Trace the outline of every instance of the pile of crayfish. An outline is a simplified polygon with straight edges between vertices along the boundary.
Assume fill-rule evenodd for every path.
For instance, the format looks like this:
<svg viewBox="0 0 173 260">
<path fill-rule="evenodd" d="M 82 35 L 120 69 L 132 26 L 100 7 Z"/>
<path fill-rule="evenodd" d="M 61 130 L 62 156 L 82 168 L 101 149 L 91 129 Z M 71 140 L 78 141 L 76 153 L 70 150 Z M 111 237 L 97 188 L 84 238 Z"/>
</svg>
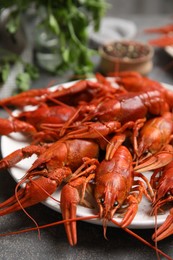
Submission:
<svg viewBox="0 0 173 260">
<path fill-rule="evenodd" d="M 45 200 L 49 197 L 53 198 L 53 193 L 61 186 L 61 194 L 60 201 L 57 201 L 61 209 L 63 220 L 70 245 L 77 244 L 76 221 L 80 219 L 90 219 L 99 218 L 103 224 L 104 235 L 106 238 L 106 228 L 109 220 L 127 231 L 137 212 L 144 195 L 151 205 L 151 215 L 156 215 L 164 212 L 164 205 L 173 201 L 173 149 L 172 145 L 173 129 L 173 92 L 165 88 L 158 82 L 142 76 L 135 72 L 121 72 L 119 73 L 111 73 L 108 78 L 96 73 L 94 80 L 81 80 L 62 86 L 27 91 L 12 97 L 0 100 L 0 106 L 11 115 L 8 119 L 0 118 L 0 135 L 8 135 L 14 132 L 18 132 L 25 135 L 30 145 L 17 150 L 0 160 L 0 169 L 10 168 L 22 160 L 36 154 L 37 158 L 17 185 L 13 196 L 4 202 L 0 203 L 0 216 L 20 210 L 24 210 L 28 207 Z M 173 233 L 173 207 L 166 220 L 153 234 L 153 241 L 159 241 Z M 76 213 L 78 204 L 90 208 L 96 207 L 97 215 L 77 218 Z M 122 217 L 120 222 L 115 221 L 114 216 L 118 213 Z M 146 171 L 152 171 L 151 179 L 148 178 Z M 156 247 L 149 245 L 160 253 L 165 254 Z M 168 255 L 166 259 L 172 259 Z"/>
</svg>

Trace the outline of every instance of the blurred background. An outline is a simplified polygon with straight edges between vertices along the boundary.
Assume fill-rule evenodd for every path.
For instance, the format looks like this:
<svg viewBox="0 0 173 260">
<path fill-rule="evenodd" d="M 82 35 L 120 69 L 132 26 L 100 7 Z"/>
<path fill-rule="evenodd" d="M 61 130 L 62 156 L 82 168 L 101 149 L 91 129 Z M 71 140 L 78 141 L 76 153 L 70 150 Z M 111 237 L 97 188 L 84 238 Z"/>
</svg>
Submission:
<svg viewBox="0 0 173 260">
<path fill-rule="evenodd" d="M 173 14 L 173 1 L 171 0 L 127 0 L 129 1 L 123 0 L 108 0 L 107 2 L 111 4 L 113 8 L 109 8 L 107 13 L 108 15 L 117 16 L 133 14 Z"/>
</svg>

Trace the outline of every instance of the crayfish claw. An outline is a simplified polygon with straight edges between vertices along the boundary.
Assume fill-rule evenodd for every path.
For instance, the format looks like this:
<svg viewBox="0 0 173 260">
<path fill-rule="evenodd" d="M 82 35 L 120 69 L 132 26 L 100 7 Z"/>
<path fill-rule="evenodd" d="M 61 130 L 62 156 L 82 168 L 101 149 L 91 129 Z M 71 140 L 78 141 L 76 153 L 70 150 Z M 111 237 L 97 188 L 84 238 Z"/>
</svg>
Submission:
<svg viewBox="0 0 173 260">
<path fill-rule="evenodd" d="M 160 151 L 151 156 L 146 158 L 145 160 L 141 162 L 136 166 L 135 166 L 134 170 L 138 172 L 143 172 L 152 170 L 160 168 L 166 165 L 172 161 L 173 159 L 173 151 L 168 150 L 162 151 Z"/>
<path fill-rule="evenodd" d="M 14 195 L 8 199 L 0 204 L 0 216 L 1 216 L 17 211 L 21 209 L 20 205 L 17 203 L 16 196 Z M 24 190 L 25 189 L 20 189 L 18 193 L 18 199 L 19 199 L 23 196 Z"/>
<path fill-rule="evenodd" d="M 130 201 L 128 209 L 124 216 L 124 217 L 121 223 L 120 224 L 122 228 L 126 228 L 129 224 L 130 225 L 136 214 L 138 209 L 138 202 L 136 198 L 134 196 L 130 195 L 129 197 L 129 201 Z"/>
<path fill-rule="evenodd" d="M 64 223 L 66 232 L 70 245 L 74 246 L 77 242 L 76 220 L 76 216 L 77 206 L 80 202 L 81 205 L 85 205 L 86 202 L 84 198 L 87 188 L 86 186 L 88 183 L 93 177 L 92 173 L 91 175 L 87 177 L 83 176 L 68 182 L 63 188 L 62 187 L 60 204 L 62 215 L 64 220 L 66 220 Z M 86 205 L 89 206 L 89 204 Z"/>
<path fill-rule="evenodd" d="M 20 210 L 31 206 L 43 201 L 56 190 L 57 186 L 55 181 L 53 180 L 50 181 L 48 178 L 42 176 L 34 180 L 30 179 L 26 184 L 24 188 L 20 188 L 13 196 L 4 202 L 0 204 L 0 216 L 1 216 Z M 17 187 L 21 184 L 25 182 L 20 182 Z"/>
<path fill-rule="evenodd" d="M 173 234 L 173 207 L 170 211 L 170 213 L 167 217 L 165 221 L 157 230 L 153 235 L 152 238 L 154 241 L 159 241 Z"/>
<path fill-rule="evenodd" d="M 68 240 L 71 246 L 74 246 L 77 242 L 76 221 L 74 220 L 73 222 L 72 219 L 76 218 L 76 205 L 79 203 L 80 199 L 79 194 L 76 188 L 72 186 L 68 183 L 62 188 L 61 195 L 61 210 L 63 218 L 63 219 L 68 220 L 64 224 Z M 68 221 L 69 219 L 71 221 Z"/>
</svg>

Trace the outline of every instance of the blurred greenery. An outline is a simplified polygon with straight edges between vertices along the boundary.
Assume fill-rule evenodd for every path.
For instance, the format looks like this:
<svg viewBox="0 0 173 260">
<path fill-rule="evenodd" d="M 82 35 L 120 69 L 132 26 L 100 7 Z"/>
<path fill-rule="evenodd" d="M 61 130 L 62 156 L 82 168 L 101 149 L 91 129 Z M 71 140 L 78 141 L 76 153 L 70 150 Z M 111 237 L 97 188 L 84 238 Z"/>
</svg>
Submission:
<svg viewBox="0 0 173 260">
<path fill-rule="evenodd" d="M 15 34 L 19 27 L 23 14 L 28 11 L 32 6 L 38 13 L 40 9 L 44 10 L 45 15 L 39 23 L 39 27 L 43 30 L 51 32 L 56 37 L 58 37 L 58 49 L 60 61 L 54 71 L 57 74 L 61 74 L 71 69 L 75 75 L 86 76 L 93 72 L 92 56 L 95 52 L 95 50 L 90 49 L 88 45 L 88 26 L 91 25 L 97 31 L 99 28 L 100 22 L 107 9 L 107 3 L 103 0 L 58 0 L 13 0 L 9 1 L 5 0 L 0 0 L 0 12 L 4 10 L 4 8 L 13 8 L 7 22 L 6 27 L 10 34 Z M 25 85 L 25 90 L 27 87 L 29 80 L 37 77 L 38 75 L 37 68 L 28 70 L 27 64 L 25 64 L 24 75 L 18 75 L 17 80 L 18 86 Z M 1 76 L 2 80 L 6 80 L 8 73 L 7 61 L 4 63 L 5 67 L 1 66 Z M 17 56 L 15 60 L 19 60 Z"/>
</svg>

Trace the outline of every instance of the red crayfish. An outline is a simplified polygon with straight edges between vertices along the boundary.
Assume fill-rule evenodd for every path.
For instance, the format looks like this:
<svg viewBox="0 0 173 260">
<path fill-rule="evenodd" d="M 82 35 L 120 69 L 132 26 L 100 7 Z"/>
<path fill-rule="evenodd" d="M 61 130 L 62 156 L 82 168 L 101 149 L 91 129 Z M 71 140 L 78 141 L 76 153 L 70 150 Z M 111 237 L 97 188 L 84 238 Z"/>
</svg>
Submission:
<svg viewBox="0 0 173 260">
<path fill-rule="evenodd" d="M 21 107 L 28 105 L 37 105 L 38 107 L 33 111 L 20 111 L 17 116 L 12 116 L 11 120 L 3 119 L 0 122 L 4 125 L 0 132 L 2 134 L 8 134 L 12 132 L 18 131 L 30 133 L 32 136 L 39 131 L 45 132 L 43 125 L 48 124 L 50 125 L 67 123 L 68 126 L 71 122 L 80 121 L 117 121 L 123 123 L 145 117 L 149 115 L 161 115 L 172 107 L 173 96 L 172 92 L 163 88 L 161 84 L 143 77 L 136 73 L 129 72 L 127 73 L 121 73 L 112 80 L 103 83 L 103 79 L 97 76 L 100 82 L 87 81 L 83 80 L 73 84 L 70 88 L 61 88 L 53 90 L 46 89 L 37 91 L 31 90 L 9 98 L 4 99 L 0 101 L 0 106 L 6 107 L 7 106 Z M 127 87 L 127 83 L 124 83 L 124 80 L 130 82 L 131 78 L 131 74 L 137 83 L 137 88 Z M 59 137 L 52 131 L 47 133 L 55 140 Z M 122 90 L 122 88 L 114 87 L 113 81 L 123 86 L 126 91 Z M 58 103 L 58 105 L 50 105 L 49 102 Z M 134 83 L 130 84 L 134 87 Z"/>
<path fill-rule="evenodd" d="M 0 168 L 8 168 L 13 166 L 24 158 L 30 157 L 33 154 L 37 154 L 38 158 L 33 164 L 31 168 L 27 172 L 23 179 L 19 183 L 16 190 L 16 194 L 6 201 L 0 204 L 0 216 L 7 214 L 35 204 L 44 200 L 53 194 L 62 182 L 69 178 L 73 171 L 79 167 L 83 163 L 82 159 L 85 157 L 94 158 L 98 158 L 99 149 L 98 145 L 94 141 L 84 140 L 79 140 L 75 139 L 75 140 L 58 141 L 50 145 L 46 146 L 37 146 L 33 145 L 22 148 L 14 152 L 5 158 L 0 161 Z M 17 191 L 18 187 L 23 183 L 27 183 L 25 187 L 21 188 Z"/>
<path fill-rule="evenodd" d="M 159 38 L 155 39 L 149 41 L 150 44 L 158 47 L 164 47 L 170 45 L 172 45 L 173 43 L 173 35 L 172 37 L 173 29 L 173 24 L 167 24 L 169 25 L 160 26 L 162 27 L 151 28 L 145 29 L 145 33 L 159 34 L 164 35 Z"/>
<path fill-rule="evenodd" d="M 107 221 L 111 221 L 115 224 L 120 226 L 128 232 L 134 235 L 140 240 L 142 239 L 126 228 L 131 222 L 137 213 L 138 206 L 144 194 L 151 202 L 154 195 L 153 191 L 146 177 L 139 173 L 135 173 L 133 169 L 133 162 L 131 154 L 125 146 L 119 146 L 114 154 L 106 160 L 104 160 L 100 163 L 95 159 L 86 158 L 77 171 L 72 173 L 71 170 L 67 170 L 67 167 L 57 168 L 50 174 L 48 174 L 46 169 L 41 167 L 45 162 L 44 156 L 40 156 L 35 162 L 24 179 L 28 178 L 29 182 L 27 183 L 25 188 L 21 188 L 17 194 L 6 202 L 1 204 L 1 215 L 9 213 L 24 207 L 26 207 L 45 199 L 51 193 L 55 191 L 54 188 L 64 179 L 68 183 L 62 188 L 61 195 L 61 199 L 60 203 L 65 226 L 69 242 L 72 246 L 77 243 L 76 226 L 76 208 L 78 204 L 89 206 L 91 205 L 85 199 L 85 194 L 88 189 L 88 185 L 93 185 L 94 192 L 93 195 L 96 201 L 99 211 L 98 215 L 94 216 L 86 217 L 86 219 L 99 218 L 103 221 L 104 233 L 106 237 L 106 231 Z M 123 209 L 125 212 L 122 222 L 118 223 L 113 219 L 114 215 L 123 205 L 126 205 Z M 49 184 L 49 189 L 43 185 L 46 179 L 47 179 L 46 183 Z M 171 259 L 158 249 L 154 249 L 161 253 L 169 259 Z M 35 180 L 32 177 L 41 175 L 42 176 Z M 3 164 L 7 165 L 6 158 L 2 163 Z M 52 167 L 49 164 L 49 158 L 45 157 L 48 159 L 47 166 Z M 153 248 L 153 246 L 142 240 L 142 241 Z M 134 180 L 135 176 L 142 179 Z M 47 149 L 43 154 L 47 153 Z M 150 190 L 148 194 L 147 188 Z M 50 148 L 55 152 L 55 149 Z M 18 199 L 16 202 L 16 195 Z M 54 189 L 50 189 L 51 186 Z"/>
<path fill-rule="evenodd" d="M 34 154 L 38 157 L 17 185 L 14 196 L 0 204 L 0 216 L 4 215 L 33 205 L 44 200 L 49 197 L 53 198 L 53 194 L 62 184 L 60 201 L 57 201 L 60 205 L 64 220 L 55 224 L 64 223 L 69 243 L 74 246 L 77 242 L 76 223 L 78 219 L 90 219 L 97 218 L 101 220 L 103 224 L 104 235 L 106 238 L 106 231 L 108 220 L 119 226 L 170 259 L 168 256 L 136 235 L 127 228 L 133 220 L 138 210 L 138 206 L 144 194 L 154 207 L 153 212 L 162 205 L 160 201 L 165 194 L 159 195 L 159 186 L 163 179 L 155 178 L 156 174 L 152 178 L 151 184 L 142 172 L 163 167 L 172 161 L 173 155 L 171 143 L 173 126 L 171 113 L 173 101 L 173 95 L 170 91 L 163 88 L 161 84 L 135 73 L 130 72 L 116 74 L 110 79 L 97 74 L 96 82 L 83 80 L 73 84 L 70 88 L 46 89 L 38 91 L 32 90 L 0 101 L 0 105 L 9 111 L 9 107 L 20 107 L 19 115 L 12 115 L 11 120 L 1 119 L 4 126 L 1 133 L 7 135 L 12 132 L 30 133 L 33 142 L 36 137 L 38 145 L 33 144 L 15 151 L 0 161 L 0 169 L 12 167 L 21 160 Z M 95 208 L 96 215 L 80 218 L 76 216 L 77 205 Z M 116 213 L 121 214 L 122 221 L 118 222 L 113 218 Z M 25 105 L 37 106 L 33 110 L 25 111 Z M 159 239 L 159 228 L 156 235 Z M 20 188 L 21 183 L 26 185 Z M 89 195 L 93 200 L 88 200 Z M 46 135 L 42 139 L 41 134 Z"/>
<path fill-rule="evenodd" d="M 153 204 L 152 214 L 159 214 L 159 210 L 162 214 L 162 211 L 164 211 L 163 207 L 167 204 L 172 202 L 173 200 L 173 161 L 171 161 L 171 162 L 160 170 L 160 169 L 155 171 L 151 177 L 151 181 L 150 181 L 152 186 L 155 191 L 155 195 L 154 199 Z M 156 241 L 162 240 L 172 234 L 173 234 L 173 208 L 171 208 L 170 213 L 167 217 L 163 224 L 159 227 L 155 233 L 154 232 L 153 239 Z"/>
</svg>

